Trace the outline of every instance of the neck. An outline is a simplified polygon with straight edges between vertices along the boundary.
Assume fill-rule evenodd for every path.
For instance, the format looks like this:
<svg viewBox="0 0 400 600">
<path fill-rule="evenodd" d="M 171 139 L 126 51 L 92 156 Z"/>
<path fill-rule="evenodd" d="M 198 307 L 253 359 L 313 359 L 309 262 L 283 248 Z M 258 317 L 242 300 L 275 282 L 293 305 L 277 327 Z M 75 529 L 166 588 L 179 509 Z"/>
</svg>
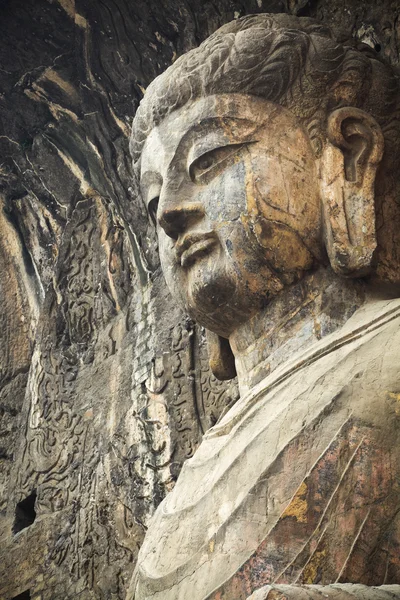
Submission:
<svg viewBox="0 0 400 600">
<path fill-rule="evenodd" d="M 242 396 L 280 365 L 299 352 L 305 351 L 316 342 L 340 328 L 365 301 L 364 285 L 359 281 L 343 279 L 334 274 L 331 269 L 320 269 L 315 273 L 311 274 L 278 296 L 265 308 L 235 330 L 229 340 L 234 355 L 240 390 Z"/>
</svg>

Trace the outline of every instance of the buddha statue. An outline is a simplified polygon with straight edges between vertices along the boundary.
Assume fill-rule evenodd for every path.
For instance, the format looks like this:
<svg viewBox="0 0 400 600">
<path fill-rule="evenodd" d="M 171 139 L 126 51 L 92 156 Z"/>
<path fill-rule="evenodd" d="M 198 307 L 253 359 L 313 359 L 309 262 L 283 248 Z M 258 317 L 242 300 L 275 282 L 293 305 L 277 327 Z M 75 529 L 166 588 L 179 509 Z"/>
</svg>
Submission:
<svg viewBox="0 0 400 600">
<path fill-rule="evenodd" d="M 150 85 L 134 119 L 130 151 L 149 215 L 157 228 L 161 265 L 171 294 L 190 316 L 207 329 L 211 369 L 221 380 L 238 376 L 240 398 L 206 434 L 193 457 L 185 463 L 174 488 L 157 509 L 144 540 L 127 600 L 232 600 L 286 598 L 384 599 L 400 598 L 400 304 L 399 99 L 396 77 L 372 49 L 337 35 L 311 19 L 269 14 L 244 17 L 222 27 L 200 46 L 180 58 Z"/>
</svg>

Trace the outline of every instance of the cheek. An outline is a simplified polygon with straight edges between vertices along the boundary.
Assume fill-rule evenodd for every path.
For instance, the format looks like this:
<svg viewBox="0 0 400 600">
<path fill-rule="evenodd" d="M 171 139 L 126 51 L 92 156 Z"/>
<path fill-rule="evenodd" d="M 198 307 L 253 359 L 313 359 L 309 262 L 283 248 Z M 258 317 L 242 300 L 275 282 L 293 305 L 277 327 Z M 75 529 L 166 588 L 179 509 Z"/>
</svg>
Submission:
<svg viewBox="0 0 400 600">
<path fill-rule="evenodd" d="M 253 217 L 259 215 L 265 220 L 279 223 L 295 231 L 302 239 L 313 238 L 319 235 L 320 221 L 320 206 L 318 180 L 316 173 L 316 165 L 312 156 L 297 154 L 293 150 L 293 159 L 277 151 L 277 154 L 260 156 L 253 160 L 249 172 L 247 187 L 247 193 L 249 212 Z"/>
<path fill-rule="evenodd" d="M 164 268 L 164 264 L 167 267 L 172 264 L 173 260 L 173 246 L 171 240 L 165 234 L 161 228 L 159 227 L 157 231 L 158 239 L 158 244 L 160 259 L 162 265 Z"/>
<path fill-rule="evenodd" d="M 175 297 L 180 296 L 180 291 L 182 288 L 182 281 L 181 281 L 183 274 L 182 269 L 177 268 L 176 260 L 173 247 L 168 237 L 160 232 L 159 235 L 159 252 L 162 271 L 168 287 L 171 293 Z"/>
<path fill-rule="evenodd" d="M 200 188 L 197 197 L 198 201 L 205 206 L 207 216 L 211 222 L 218 223 L 227 223 L 237 220 L 246 210 L 246 191 L 245 187 L 246 173 L 245 165 L 240 161 L 224 171 L 206 185 Z"/>
</svg>

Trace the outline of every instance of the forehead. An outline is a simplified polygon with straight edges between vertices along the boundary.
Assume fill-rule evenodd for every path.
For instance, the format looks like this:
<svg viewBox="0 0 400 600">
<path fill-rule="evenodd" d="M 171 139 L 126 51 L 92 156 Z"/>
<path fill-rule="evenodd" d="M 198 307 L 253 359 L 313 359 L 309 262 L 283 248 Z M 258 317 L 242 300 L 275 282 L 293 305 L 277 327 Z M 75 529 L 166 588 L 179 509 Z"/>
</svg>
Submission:
<svg viewBox="0 0 400 600">
<path fill-rule="evenodd" d="M 192 101 L 169 115 L 156 127 L 152 130 L 147 138 L 142 151 L 140 168 L 141 174 L 150 171 L 161 172 L 181 150 L 184 155 L 191 143 L 214 135 L 218 135 L 220 143 L 234 143 L 251 134 L 262 126 L 270 124 L 273 131 L 278 130 L 276 121 L 279 121 L 279 129 L 293 127 L 294 116 L 284 108 L 258 97 L 241 94 L 229 94 L 225 95 L 214 95 Z"/>
</svg>

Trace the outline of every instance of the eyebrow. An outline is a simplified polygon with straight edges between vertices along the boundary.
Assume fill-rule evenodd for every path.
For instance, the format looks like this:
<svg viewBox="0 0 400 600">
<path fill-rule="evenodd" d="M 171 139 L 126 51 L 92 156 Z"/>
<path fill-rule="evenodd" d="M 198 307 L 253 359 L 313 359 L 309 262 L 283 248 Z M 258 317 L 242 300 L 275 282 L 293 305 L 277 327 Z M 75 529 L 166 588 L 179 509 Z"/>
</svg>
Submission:
<svg viewBox="0 0 400 600">
<path fill-rule="evenodd" d="M 189 146 L 185 150 L 185 157 L 186 159 L 196 143 L 203 140 L 207 137 L 198 137 L 206 127 L 209 129 L 208 133 L 225 133 L 223 143 L 221 146 L 247 142 L 257 132 L 261 124 L 248 118 L 242 118 L 235 116 L 228 116 L 224 115 L 220 116 L 215 115 L 213 116 L 208 116 L 193 124 L 187 129 L 183 133 L 177 145 L 173 151 L 171 159 L 168 165 L 168 169 L 176 163 L 177 156 L 185 145 Z M 163 178 L 159 172 L 149 169 L 140 175 L 140 186 L 146 188 L 155 183 L 161 185 L 163 184 Z M 245 124 L 250 129 L 245 133 L 232 135 L 232 126 L 235 122 L 237 126 Z M 229 129 L 230 135 L 227 132 Z"/>
<path fill-rule="evenodd" d="M 220 116 L 216 116 L 206 117 L 185 131 L 178 143 L 173 153 L 169 166 L 171 166 L 176 160 L 176 156 L 185 144 L 189 146 L 186 150 L 186 159 L 197 142 L 204 142 L 208 135 L 219 133 L 224 135 L 221 146 L 227 146 L 232 144 L 245 142 L 251 136 L 259 129 L 259 124 L 247 118 L 234 117 L 224 115 Z M 245 134 L 237 135 L 232 134 L 232 126 L 233 122 L 239 125 L 247 125 L 250 129 Z M 207 134 L 199 138 L 197 135 L 203 132 L 204 127 L 208 128 Z"/>
</svg>

